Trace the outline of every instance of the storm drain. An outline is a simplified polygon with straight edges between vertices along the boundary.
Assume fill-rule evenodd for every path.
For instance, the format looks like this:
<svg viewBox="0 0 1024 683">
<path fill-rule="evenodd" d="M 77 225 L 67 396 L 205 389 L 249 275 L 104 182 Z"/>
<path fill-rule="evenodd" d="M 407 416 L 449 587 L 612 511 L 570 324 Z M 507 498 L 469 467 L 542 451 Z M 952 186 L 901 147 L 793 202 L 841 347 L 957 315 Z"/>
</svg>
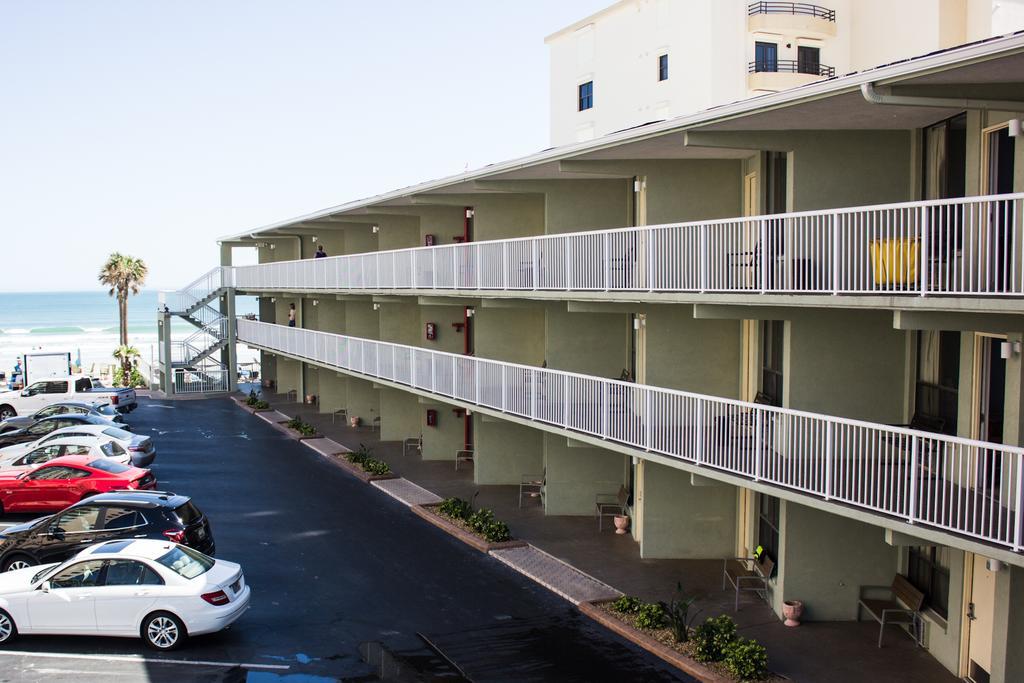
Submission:
<svg viewBox="0 0 1024 683">
<path fill-rule="evenodd" d="M 436 503 L 441 502 L 442 498 L 431 492 L 404 478 L 394 478 L 396 479 L 375 480 L 370 484 L 409 506 Z"/>
<path fill-rule="evenodd" d="M 549 554 L 531 545 L 491 551 L 492 556 L 574 604 L 611 599 L 621 596 L 621 592 Z"/>
</svg>

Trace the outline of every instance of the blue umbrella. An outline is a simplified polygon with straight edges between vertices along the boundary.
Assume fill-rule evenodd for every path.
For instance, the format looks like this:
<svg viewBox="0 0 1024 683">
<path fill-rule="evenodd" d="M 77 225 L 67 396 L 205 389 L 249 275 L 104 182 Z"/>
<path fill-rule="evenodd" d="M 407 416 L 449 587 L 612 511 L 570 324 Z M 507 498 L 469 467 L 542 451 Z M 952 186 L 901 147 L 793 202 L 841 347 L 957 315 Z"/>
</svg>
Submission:
<svg viewBox="0 0 1024 683">
<path fill-rule="evenodd" d="M 80 372 L 82 366 L 81 359 L 81 355 L 80 348 L 78 348 L 75 362 L 75 366 Z"/>
</svg>

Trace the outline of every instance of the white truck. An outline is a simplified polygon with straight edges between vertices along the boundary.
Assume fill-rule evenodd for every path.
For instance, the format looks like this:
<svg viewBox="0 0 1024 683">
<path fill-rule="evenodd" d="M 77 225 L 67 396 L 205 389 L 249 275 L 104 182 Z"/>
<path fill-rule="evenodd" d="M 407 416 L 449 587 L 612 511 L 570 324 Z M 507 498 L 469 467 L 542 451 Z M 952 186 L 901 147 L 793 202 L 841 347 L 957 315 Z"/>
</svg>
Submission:
<svg viewBox="0 0 1024 683">
<path fill-rule="evenodd" d="M 86 376 L 66 376 L 48 378 L 32 382 L 21 391 L 8 391 L 0 392 L 0 420 L 18 415 L 31 414 L 46 406 L 66 400 L 109 403 L 120 412 L 131 412 L 137 405 L 135 390 L 128 388 L 108 388 L 100 386 L 95 380 Z"/>
</svg>

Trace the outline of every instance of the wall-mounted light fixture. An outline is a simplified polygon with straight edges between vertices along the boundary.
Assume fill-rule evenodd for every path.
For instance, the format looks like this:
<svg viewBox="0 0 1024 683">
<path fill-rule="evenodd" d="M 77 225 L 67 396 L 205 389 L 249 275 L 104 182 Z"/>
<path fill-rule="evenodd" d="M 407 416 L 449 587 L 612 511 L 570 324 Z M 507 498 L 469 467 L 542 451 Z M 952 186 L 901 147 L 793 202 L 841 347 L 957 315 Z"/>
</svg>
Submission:
<svg viewBox="0 0 1024 683">
<path fill-rule="evenodd" d="M 266 248 L 270 246 L 271 245 L 267 242 L 256 242 L 255 245 L 258 248 Z"/>
<path fill-rule="evenodd" d="M 274 250 L 276 247 L 277 246 L 273 243 L 270 243 L 269 245 L 269 249 Z"/>
<path fill-rule="evenodd" d="M 271 297 L 270 302 L 272 303 L 276 303 L 276 299 L 275 297 Z"/>
<path fill-rule="evenodd" d="M 311 235 L 311 240 L 314 244 L 315 243 L 318 241 L 318 237 L 317 235 L 313 235 L 312 237 Z"/>
<path fill-rule="evenodd" d="M 373 310 L 375 311 L 379 311 L 380 309 L 380 304 L 378 303 L 374 303 L 373 306 Z"/>
<path fill-rule="evenodd" d="M 474 317 L 475 313 L 475 309 L 471 307 L 470 307 L 466 309 L 466 317 L 470 318 Z"/>
<path fill-rule="evenodd" d="M 371 229 L 374 234 L 379 233 L 380 227 L 381 226 L 374 224 Z"/>
<path fill-rule="evenodd" d="M 319 302 L 319 300 L 318 299 L 314 299 L 312 300 L 312 304 L 314 307 L 318 306 Z"/>
<path fill-rule="evenodd" d="M 1008 342 L 1010 341 L 1005 341 L 1000 344 L 1000 357 L 1003 359 L 1008 359 L 1020 355 L 1022 343 L 1019 341 Z"/>
<path fill-rule="evenodd" d="M 1022 131 L 1022 119 L 1010 119 L 1008 126 L 1008 132 L 1010 137 L 1020 137 L 1024 131 Z"/>
</svg>

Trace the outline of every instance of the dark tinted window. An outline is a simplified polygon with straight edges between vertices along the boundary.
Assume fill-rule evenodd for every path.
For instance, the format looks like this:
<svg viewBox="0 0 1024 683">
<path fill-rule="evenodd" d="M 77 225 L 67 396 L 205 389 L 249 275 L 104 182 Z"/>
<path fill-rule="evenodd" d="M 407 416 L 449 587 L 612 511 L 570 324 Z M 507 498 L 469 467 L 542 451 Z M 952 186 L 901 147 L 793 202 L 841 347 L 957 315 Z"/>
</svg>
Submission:
<svg viewBox="0 0 1024 683">
<path fill-rule="evenodd" d="M 60 457 L 61 451 L 61 446 L 57 445 L 52 445 L 36 449 L 20 460 L 19 464 L 26 465 L 40 464 L 48 462 L 55 458 Z"/>
<path fill-rule="evenodd" d="M 120 474 L 129 471 L 131 468 L 106 458 L 100 458 L 89 463 L 89 467 L 99 470 L 114 474 Z"/>
<path fill-rule="evenodd" d="M 75 384 L 75 392 L 88 392 L 91 388 L 91 381 L 87 378 L 82 378 L 77 380 Z"/>
<path fill-rule="evenodd" d="M 578 86 L 578 110 L 583 111 L 593 107 L 593 81 L 589 81 Z"/>
<path fill-rule="evenodd" d="M 31 435 L 41 436 L 49 433 L 58 427 L 57 420 L 55 419 L 48 419 L 33 425 L 26 430 Z"/>
<path fill-rule="evenodd" d="M 43 393 L 52 394 L 62 394 L 67 392 L 68 383 L 65 381 L 46 381 Z"/>
<path fill-rule="evenodd" d="M 163 585 L 163 581 L 155 571 L 140 562 L 132 560 L 106 560 L 107 567 L 104 586 L 132 585 Z"/>
<path fill-rule="evenodd" d="M 121 440 L 129 440 L 133 437 L 131 433 L 119 428 L 111 427 L 103 430 L 103 434 L 111 438 Z"/>
<path fill-rule="evenodd" d="M 102 560 L 91 560 L 73 564 L 61 571 L 50 579 L 51 588 L 69 588 L 92 587 L 97 585 L 103 562 Z"/>
<path fill-rule="evenodd" d="M 104 524 L 104 529 L 110 530 L 125 529 L 144 525 L 146 521 L 142 514 L 135 510 L 119 507 L 109 507 L 107 509 Z"/>
<path fill-rule="evenodd" d="M 42 409 L 35 414 L 35 417 L 39 419 L 50 416 L 62 414 L 68 410 L 66 406 L 58 405 L 53 405 Z"/>
<path fill-rule="evenodd" d="M 659 56 L 658 61 L 658 81 L 664 81 L 668 79 L 668 55 L 664 54 Z"/>
<path fill-rule="evenodd" d="M 201 519 L 202 513 L 189 501 L 174 510 L 174 513 L 183 526 L 188 526 Z"/>
<path fill-rule="evenodd" d="M 108 457 L 118 457 L 124 455 L 126 452 L 120 445 L 115 442 L 108 442 L 100 445 L 100 450 Z"/>
<path fill-rule="evenodd" d="M 66 533 L 88 532 L 94 530 L 97 526 L 100 509 L 95 506 L 89 505 L 73 508 L 65 512 L 58 517 L 53 525 L 62 531 Z"/>
</svg>

